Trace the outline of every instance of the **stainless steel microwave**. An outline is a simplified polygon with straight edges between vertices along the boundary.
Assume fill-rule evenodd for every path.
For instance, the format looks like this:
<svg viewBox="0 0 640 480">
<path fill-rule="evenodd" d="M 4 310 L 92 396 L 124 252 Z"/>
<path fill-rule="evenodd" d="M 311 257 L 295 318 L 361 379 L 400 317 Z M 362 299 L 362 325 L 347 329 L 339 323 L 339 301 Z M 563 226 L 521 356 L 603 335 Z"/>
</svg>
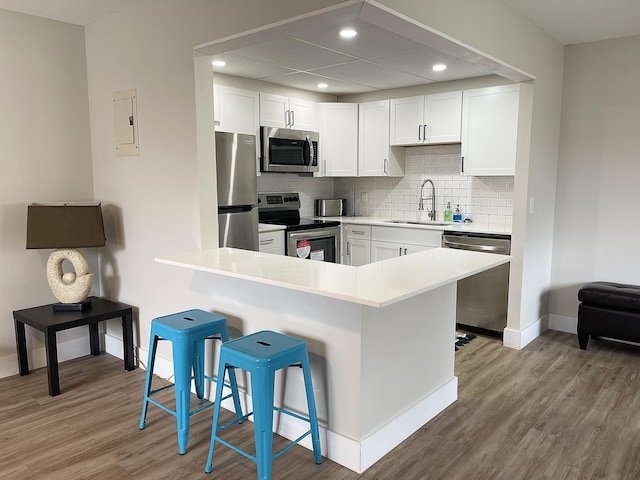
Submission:
<svg viewBox="0 0 640 480">
<path fill-rule="evenodd" d="M 273 127 L 261 127 L 261 142 L 262 148 L 261 171 L 268 172 L 303 173 L 319 171 L 318 162 L 318 144 L 319 136 L 318 132 L 303 131 Z"/>
</svg>

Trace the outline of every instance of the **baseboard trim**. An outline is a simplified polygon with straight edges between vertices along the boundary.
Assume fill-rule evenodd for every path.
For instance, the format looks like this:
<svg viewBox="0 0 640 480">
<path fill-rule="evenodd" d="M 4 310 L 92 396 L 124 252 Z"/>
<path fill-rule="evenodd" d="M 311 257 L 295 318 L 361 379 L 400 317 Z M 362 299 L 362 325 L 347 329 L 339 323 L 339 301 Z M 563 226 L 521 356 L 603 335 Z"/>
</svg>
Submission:
<svg viewBox="0 0 640 480">
<path fill-rule="evenodd" d="M 88 338 L 83 337 L 57 343 L 58 363 L 62 362 L 90 354 L 90 348 Z M 0 378 L 18 374 L 18 364 L 17 353 L 0 358 Z M 31 371 L 39 368 L 46 367 L 46 350 L 43 344 L 43 346 L 28 351 L 29 369 Z M 27 341 L 28 349 L 31 342 Z"/>
<path fill-rule="evenodd" d="M 547 315 L 545 315 L 522 330 L 517 330 L 506 327 L 503 333 L 503 345 L 507 347 L 519 350 L 523 348 L 534 340 L 549 328 L 549 319 Z"/>
</svg>

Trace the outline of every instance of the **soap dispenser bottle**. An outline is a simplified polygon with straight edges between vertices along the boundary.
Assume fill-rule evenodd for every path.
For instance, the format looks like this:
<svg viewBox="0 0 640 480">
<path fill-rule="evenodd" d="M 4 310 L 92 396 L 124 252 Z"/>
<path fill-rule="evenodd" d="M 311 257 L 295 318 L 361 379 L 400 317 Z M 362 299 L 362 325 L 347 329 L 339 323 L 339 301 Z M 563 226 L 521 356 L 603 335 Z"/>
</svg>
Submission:
<svg viewBox="0 0 640 480">
<path fill-rule="evenodd" d="M 448 202 L 447 205 L 446 209 L 444 213 L 444 221 L 447 222 L 452 222 L 453 220 L 453 213 L 451 209 L 451 202 Z"/>
<path fill-rule="evenodd" d="M 462 222 L 462 214 L 460 210 L 460 205 L 458 204 L 453 215 L 453 221 L 456 222 Z"/>
</svg>

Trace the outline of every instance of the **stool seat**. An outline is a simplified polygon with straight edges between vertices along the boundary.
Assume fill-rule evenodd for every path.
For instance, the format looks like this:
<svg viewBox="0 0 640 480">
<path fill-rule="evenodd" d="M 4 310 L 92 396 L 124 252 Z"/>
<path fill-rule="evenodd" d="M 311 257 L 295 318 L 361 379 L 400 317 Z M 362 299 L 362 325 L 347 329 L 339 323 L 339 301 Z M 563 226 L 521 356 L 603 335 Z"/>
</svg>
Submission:
<svg viewBox="0 0 640 480">
<path fill-rule="evenodd" d="M 271 468 L 273 460 L 301 441 L 301 440 L 311 434 L 314 455 L 317 465 L 322 462 L 318 422 L 306 341 L 271 331 L 261 331 L 225 343 L 221 345 L 218 378 L 224 378 L 225 372 L 238 368 L 250 373 L 253 411 L 224 425 L 219 425 L 219 408 L 214 411 L 210 448 L 205 471 L 211 473 L 215 446 L 217 441 L 257 463 L 258 480 L 271 480 Z M 278 407 L 274 407 L 275 371 L 291 366 L 302 367 L 307 401 L 308 418 Z M 274 410 L 309 423 L 309 430 L 275 454 L 272 454 L 273 436 L 273 414 Z M 218 433 L 252 415 L 254 416 L 254 432 L 256 455 L 253 456 L 220 438 Z M 223 393 L 219 383 L 216 389 L 216 404 Z"/>
<path fill-rule="evenodd" d="M 205 409 L 214 406 L 215 402 L 204 402 L 204 380 L 215 381 L 214 379 L 206 375 L 204 370 L 205 340 L 216 339 L 224 342 L 229 340 L 226 318 L 203 310 L 194 309 L 153 319 L 151 325 L 150 344 L 143 405 L 139 428 L 144 430 L 146 423 L 146 416 L 149 402 L 154 404 L 166 412 L 176 417 L 179 449 L 180 454 L 185 454 L 188 439 L 189 421 L 191 416 Z M 174 383 L 168 383 L 162 387 L 152 390 L 153 372 L 158 342 L 162 340 L 172 341 L 174 372 Z M 218 406 L 222 400 L 232 397 L 238 419 L 242 417 L 242 410 L 240 405 L 235 372 L 229 371 L 229 385 L 224 385 L 223 376 L 218 383 L 231 389 L 231 393 L 217 402 Z M 175 410 L 170 409 L 152 397 L 155 394 L 170 388 L 175 388 Z M 191 410 L 191 383 L 192 379 L 195 384 L 196 395 L 200 406 Z"/>
</svg>

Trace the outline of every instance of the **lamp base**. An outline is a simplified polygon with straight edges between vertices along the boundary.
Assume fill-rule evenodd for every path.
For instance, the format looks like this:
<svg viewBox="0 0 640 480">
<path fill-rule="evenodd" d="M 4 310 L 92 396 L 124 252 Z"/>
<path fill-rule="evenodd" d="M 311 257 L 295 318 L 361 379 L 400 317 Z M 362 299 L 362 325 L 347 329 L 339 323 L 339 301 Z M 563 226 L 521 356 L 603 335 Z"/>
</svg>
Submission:
<svg viewBox="0 0 640 480">
<path fill-rule="evenodd" d="M 86 300 L 82 302 L 72 303 L 56 303 L 52 304 L 53 311 L 83 311 L 91 306 L 91 300 Z"/>
</svg>

